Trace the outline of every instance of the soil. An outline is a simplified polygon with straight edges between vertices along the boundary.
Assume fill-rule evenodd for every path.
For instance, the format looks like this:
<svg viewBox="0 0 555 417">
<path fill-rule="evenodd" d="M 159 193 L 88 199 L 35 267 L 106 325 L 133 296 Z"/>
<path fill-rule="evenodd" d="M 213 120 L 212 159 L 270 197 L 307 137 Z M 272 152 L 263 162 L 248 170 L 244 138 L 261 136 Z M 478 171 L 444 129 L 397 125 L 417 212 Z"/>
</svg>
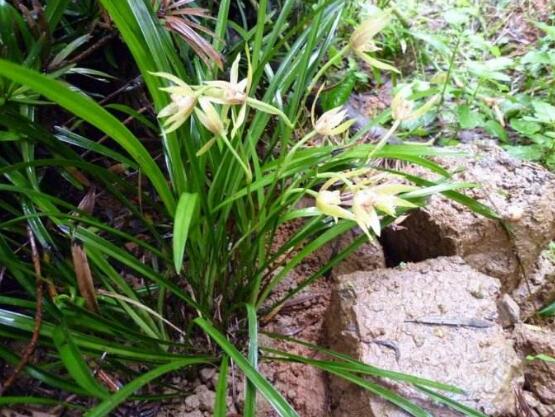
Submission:
<svg viewBox="0 0 555 417">
<path fill-rule="evenodd" d="M 307 289 L 290 300 L 271 321 L 261 327 L 262 332 L 276 333 L 292 337 L 316 344 L 322 344 L 324 318 L 331 299 L 332 286 L 329 277 L 319 280 Z M 263 363 L 261 369 L 267 377 L 283 394 L 301 416 L 306 417 L 320 417 L 328 414 L 329 408 L 326 375 L 321 371 L 298 364 L 283 362 L 272 361 Z M 321 267 L 323 259 L 321 254 L 316 253 L 309 257 L 289 274 L 273 295 L 271 301 L 279 299 L 290 289 L 295 287 Z M 315 357 L 315 353 L 307 347 L 298 344 L 276 339 L 264 339 L 272 348 L 303 356 Z M 276 238 L 276 245 L 281 245 L 291 237 L 300 224 L 291 223 L 278 230 Z M 258 415 L 272 417 L 277 416 L 274 410 L 268 408 Z"/>
</svg>

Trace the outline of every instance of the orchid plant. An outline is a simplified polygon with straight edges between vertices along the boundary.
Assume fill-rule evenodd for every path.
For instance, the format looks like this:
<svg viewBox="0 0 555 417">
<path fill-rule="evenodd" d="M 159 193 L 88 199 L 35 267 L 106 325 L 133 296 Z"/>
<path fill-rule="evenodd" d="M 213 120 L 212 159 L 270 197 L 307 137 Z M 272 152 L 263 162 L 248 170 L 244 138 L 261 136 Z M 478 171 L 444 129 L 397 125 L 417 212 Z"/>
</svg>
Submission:
<svg viewBox="0 0 555 417">
<path fill-rule="evenodd" d="M 246 376 L 244 417 L 256 416 L 256 393 L 263 394 L 281 417 L 299 417 L 293 408 L 259 371 L 258 318 L 284 304 L 399 217 L 402 211 L 423 204 L 423 198 L 437 191 L 439 183 L 380 170 L 371 163 L 383 157 L 410 161 L 441 175 L 441 190 L 466 205 L 470 202 L 445 180 L 445 170 L 424 157 L 449 154 L 448 150 L 404 144 L 389 148 L 384 137 L 378 145 L 359 143 L 356 136 L 344 147 L 340 137 L 349 137 L 351 123 L 344 108 L 335 108 L 317 117 L 305 107 L 307 93 L 334 61 L 351 52 L 371 65 L 389 68 L 366 54 L 376 52 L 375 35 L 386 26 L 390 13 L 371 17 L 358 28 L 338 57 L 324 63 L 346 2 L 339 0 L 319 1 L 296 17 L 296 0 L 285 0 L 273 10 L 269 1 L 257 1 L 254 15 L 237 24 L 231 17 L 243 13 L 242 2 L 221 1 L 213 12 L 189 6 L 190 0 L 100 0 L 102 18 L 117 30 L 143 83 L 139 97 L 151 97 L 156 119 L 120 103 L 103 104 L 77 86 L 68 86 L 67 71 L 43 72 L 24 67 L 27 60 L 17 51 L 0 61 L 0 154 L 2 222 L 0 228 L 0 276 L 18 289 L 0 298 L 0 334 L 9 339 L 30 338 L 29 352 L 39 345 L 43 353 L 32 366 L 8 343 L 0 343 L 0 358 L 40 382 L 40 395 L 56 392 L 55 398 L 2 396 L 2 404 L 21 401 L 86 408 L 85 417 L 106 417 L 127 400 L 179 398 L 187 393 L 179 384 L 154 384 L 153 380 L 189 367 L 220 365 L 214 416 L 225 417 L 229 361 Z M 426 416 L 426 411 L 387 388 L 362 378 L 367 375 L 413 384 L 435 400 L 444 398 L 435 391 L 461 392 L 455 387 L 370 366 L 330 352 L 332 361 L 317 361 L 280 352 L 280 358 L 317 366 L 368 389 L 417 416 Z M 273 292 L 306 258 L 357 225 L 364 233 L 284 294 Z M 406 90 L 394 99 L 392 132 L 405 120 L 423 115 L 434 103 L 415 109 Z M 51 1 L 44 17 L 52 26 L 45 38 L 65 33 L 65 23 L 58 26 L 65 7 L 79 2 Z M 194 16 L 204 19 L 216 14 L 214 32 L 215 46 L 200 53 L 205 43 L 191 29 L 201 29 Z M 0 1 L 0 24 L 12 19 L 21 28 L 26 22 L 9 2 Z M 124 220 L 107 216 L 93 203 L 99 194 L 122 210 Z M 54 132 L 40 122 L 53 114 L 52 108 L 74 117 Z M 294 221 L 302 223 L 284 243 L 276 239 L 277 232 Z M 8 49 L 18 45 L 10 30 L 0 30 L 0 43 Z M 44 37 L 39 37 L 28 52 L 31 57 L 42 56 Z M 300 199 L 313 196 L 316 207 L 298 208 Z M 227 80 L 218 75 L 225 62 L 232 62 Z M 114 109 L 131 115 L 129 121 L 120 120 Z M 324 138 L 320 146 L 308 146 L 311 138 Z M 26 43 L 34 39 L 30 31 L 21 37 Z M 52 182 L 52 178 L 64 184 L 63 193 Z M 82 196 L 83 203 L 76 207 L 73 196 Z"/>
</svg>

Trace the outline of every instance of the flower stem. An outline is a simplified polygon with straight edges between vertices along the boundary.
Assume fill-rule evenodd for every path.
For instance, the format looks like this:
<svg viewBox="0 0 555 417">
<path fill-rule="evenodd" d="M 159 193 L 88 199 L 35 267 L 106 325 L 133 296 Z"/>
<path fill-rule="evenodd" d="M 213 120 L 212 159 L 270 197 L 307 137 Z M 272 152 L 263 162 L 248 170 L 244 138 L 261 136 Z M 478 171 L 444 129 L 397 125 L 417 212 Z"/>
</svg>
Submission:
<svg viewBox="0 0 555 417">
<path fill-rule="evenodd" d="M 369 162 L 376 153 L 383 148 L 383 147 L 387 142 L 400 125 L 400 120 L 395 120 L 391 127 L 386 133 L 383 137 L 376 145 L 369 154 L 367 158 L 367 162 Z"/>
<path fill-rule="evenodd" d="M 240 165 L 244 171 L 247 177 L 247 181 L 249 184 L 252 180 L 252 173 L 250 169 L 241 158 L 228 139 L 225 135 L 220 135 L 222 136 L 219 136 L 224 142 Z"/>
<path fill-rule="evenodd" d="M 307 94 L 310 93 L 318 81 L 322 76 L 331 66 L 336 64 L 340 60 L 342 59 L 349 49 L 349 44 L 341 49 L 338 53 L 322 66 L 311 82 L 307 89 Z"/>
</svg>

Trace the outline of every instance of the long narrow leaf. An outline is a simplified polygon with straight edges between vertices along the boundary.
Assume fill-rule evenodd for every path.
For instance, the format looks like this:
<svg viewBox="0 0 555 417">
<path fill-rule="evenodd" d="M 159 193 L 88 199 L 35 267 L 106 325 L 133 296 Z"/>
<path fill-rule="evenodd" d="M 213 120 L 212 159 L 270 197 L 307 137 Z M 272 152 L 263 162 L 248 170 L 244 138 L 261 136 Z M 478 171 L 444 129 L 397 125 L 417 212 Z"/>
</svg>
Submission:
<svg viewBox="0 0 555 417">
<path fill-rule="evenodd" d="M 108 394 L 107 390 L 97 382 L 77 346 L 73 341 L 69 331 L 65 326 L 61 326 L 55 329 L 53 335 L 53 340 L 63 362 L 72 378 L 91 395 L 101 398 L 106 398 Z"/>
<path fill-rule="evenodd" d="M 187 193 L 183 193 L 180 198 L 177 207 L 174 220 L 173 239 L 173 246 L 174 264 L 176 272 L 179 273 L 182 268 L 184 253 L 190 226 L 197 206 L 198 196 L 197 194 Z"/>
<path fill-rule="evenodd" d="M 256 312 L 252 305 L 246 305 L 248 324 L 248 335 L 249 339 L 248 348 L 248 359 L 252 367 L 256 370 L 258 369 L 258 322 Z M 251 380 L 247 380 L 246 383 L 245 402 L 244 407 L 244 417 L 255 417 L 256 413 L 256 388 Z"/>
<path fill-rule="evenodd" d="M 196 318 L 195 323 L 203 329 L 241 369 L 245 375 L 265 397 L 272 406 L 281 417 L 299 417 L 295 411 L 287 401 L 283 397 L 248 361 L 227 339 L 224 335 L 220 332 L 209 322 L 203 318 Z"/>
<path fill-rule="evenodd" d="M 175 212 L 175 200 L 160 169 L 139 140 L 130 132 L 128 128 L 107 111 L 87 96 L 83 95 L 71 90 L 64 84 L 41 74 L 5 60 L 0 60 L 0 75 L 29 88 L 46 97 L 99 129 L 119 143 L 133 158 L 138 164 L 143 172 L 151 181 L 170 214 Z"/>
<path fill-rule="evenodd" d="M 84 417 L 102 417 L 106 416 L 120 404 L 124 402 L 129 397 L 146 384 L 159 377 L 169 372 L 175 371 L 184 367 L 197 364 L 206 363 L 205 358 L 192 358 L 190 359 L 178 360 L 162 365 L 143 374 L 127 384 L 115 393 L 110 396 L 86 413 L 85 412 Z"/>
<path fill-rule="evenodd" d="M 228 380 L 227 376 L 228 372 L 228 366 L 229 360 L 228 356 L 224 354 L 222 357 L 221 364 L 219 370 L 219 375 L 218 382 L 216 388 L 216 395 L 214 409 L 214 417 L 226 417 L 227 411 L 227 398 Z"/>
</svg>

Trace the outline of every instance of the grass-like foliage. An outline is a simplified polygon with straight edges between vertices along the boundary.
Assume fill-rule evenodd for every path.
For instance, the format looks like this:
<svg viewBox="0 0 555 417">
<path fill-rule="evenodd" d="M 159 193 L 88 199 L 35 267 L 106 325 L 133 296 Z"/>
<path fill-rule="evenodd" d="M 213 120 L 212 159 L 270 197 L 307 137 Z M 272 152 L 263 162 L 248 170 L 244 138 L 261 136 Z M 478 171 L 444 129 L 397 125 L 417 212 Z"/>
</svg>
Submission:
<svg viewBox="0 0 555 417">
<path fill-rule="evenodd" d="M 0 404 L 57 404 L 72 394 L 68 406 L 80 408 L 84 398 L 97 399 L 85 416 L 105 416 L 129 398 L 156 401 L 161 397 L 141 395 L 141 388 L 158 378 L 168 397 L 180 395 L 180 388 L 165 384 L 162 375 L 201 364 L 221 366 L 215 414 L 224 417 L 228 362 L 233 361 L 248 379 L 244 416 L 255 415 L 255 394 L 262 393 L 281 416 L 296 416 L 294 409 L 258 371 L 257 318 L 261 310 L 275 309 L 315 280 L 408 209 L 424 204 L 427 195 L 440 192 L 487 215 L 491 212 L 454 190 L 469 184 L 450 184 L 447 171 L 426 158 L 451 152 L 419 145 L 364 144 L 358 143 L 363 131 L 351 138 L 344 113 L 337 109 L 311 120 L 308 100 L 329 68 L 329 48 L 333 44 L 345 2 L 338 0 L 303 2 L 284 0 L 278 8 L 270 8 L 267 0 L 248 2 L 224 0 L 197 16 L 190 9 L 185 23 L 168 25 L 167 1 L 128 0 L 89 2 L 49 1 L 31 26 L 24 9 L 0 0 L 0 275 L 11 287 L 0 296 L 0 335 L 8 340 L 31 340 L 28 352 L 14 352 L 10 343 L 0 344 L 0 357 L 57 394 L 53 398 L 8 396 L 0 398 Z M 469 415 L 480 416 L 436 391 L 459 391 L 454 387 L 381 369 L 329 352 L 330 360 L 313 360 L 281 352 L 262 352 L 281 360 L 303 362 L 344 378 L 388 400 L 415 416 L 426 416 L 428 412 L 380 385 L 379 377 L 412 384 L 431 397 Z M 105 81 L 111 79 L 105 66 L 81 68 L 78 54 L 98 54 L 103 48 L 91 49 L 85 21 L 102 27 L 102 46 L 120 37 L 118 50 L 99 55 L 117 66 L 116 52 L 131 62 L 147 92 L 147 111 L 121 103 L 107 103 L 83 81 L 83 76 Z M 280 299 L 270 299 L 273 291 L 303 259 L 357 225 L 367 232 Z M 377 70 L 396 70 L 374 57 L 373 39 L 381 28 L 367 22 L 333 59 L 335 63 L 347 56 L 362 60 Z M 420 165 L 439 179 L 435 182 L 381 169 L 377 161 L 385 158 Z M 413 111 L 410 97 L 400 94 L 392 111 L 392 133 L 401 121 L 419 117 L 431 108 L 432 101 Z M 275 247 L 276 232 L 286 223 L 300 219 L 305 223 L 281 246 Z M 213 31 L 213 43 L 198 56 L 203 45 L 202 29 Z M 124 212 L 122 222 L 105 214 L 107 209 Z M 171 13 L 180 17 L 179 8 L 189 2 L 173 2 Z M 42 359 L 31 364 L 28 358 L 38 348 Z M 299 202 L 308 197 L 315 207 L 299 208 Z M 196 21 L 213 13 L 215 20 Z M 340 141 L 327 141 L 328 136 L 341 137 Z M 113 389 L 114 379 L 125 384 Z"/>
</svg>

